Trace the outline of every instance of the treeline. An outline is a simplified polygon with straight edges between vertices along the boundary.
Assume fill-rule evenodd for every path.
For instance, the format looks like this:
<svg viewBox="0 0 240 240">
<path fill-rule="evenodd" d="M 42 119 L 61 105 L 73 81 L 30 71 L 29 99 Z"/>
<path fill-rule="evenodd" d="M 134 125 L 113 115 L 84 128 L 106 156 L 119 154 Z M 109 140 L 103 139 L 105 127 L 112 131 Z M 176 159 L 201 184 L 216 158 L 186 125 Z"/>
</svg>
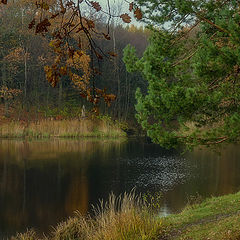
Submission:
<svg viewBox="0 0 240 240">
<path fill-rule="evenodd" d="M 83 104 L 88 111 L 92 108 L 91 104 L 81 97 L 79 92 L 67 77 L 62 78 L 55 88 L 51 87 L 45 77 L 44 66 L 52 63 L 54 57 L 49 45 L 51 40 L 47 33 L 43 36 L 37 35 L 32 31 L 28 27 L 35 14 L 36 7 L 32 1 L 23 0 L 15 1 L 11 0 L 7 5 L 0 5 L 0 91 L 1 101 L 5 106 L 5 115 L 8 115 L 9 106 L 16 108 L 19 112 L 33 109 L 37 112 L 41 111 L 48 115 L 52 115 L 57 114 L 60 110 L 70 114 L 74 109 L 82 109 Z M 125 27 L 120 24 L 111 22 L 108 27 L 110 31 L 110 41 L 102 37 L 97 37 L 94 40 L 103 53 L 112 52 L 118 57 L 104 58 L 97 62 L 96 60 L 92 62 L 99 70 L 101 74 L 95 75 L 93 80 L 97 87 L 106 88 L 108 92 L 118 96 L 110 107 L 102 101 L 99 106 L 100 113 L 110 115 L 121 120 L 128 120 L 134 117 L 135 91 L 138 86 L 144 89 L 145 83 L 140 74 L 128 74 L 122 60 L 123 54 L 123 50 L 127 44 L 135 45 L 138 56 L 141 56 L 146 47 L 149 32 L 141 27 L 136 27 L 132 25 Z M 107 20 L 103 18 L 94 19 L 100 28 L 104 28 L 107 24 Z"/>
</svg>

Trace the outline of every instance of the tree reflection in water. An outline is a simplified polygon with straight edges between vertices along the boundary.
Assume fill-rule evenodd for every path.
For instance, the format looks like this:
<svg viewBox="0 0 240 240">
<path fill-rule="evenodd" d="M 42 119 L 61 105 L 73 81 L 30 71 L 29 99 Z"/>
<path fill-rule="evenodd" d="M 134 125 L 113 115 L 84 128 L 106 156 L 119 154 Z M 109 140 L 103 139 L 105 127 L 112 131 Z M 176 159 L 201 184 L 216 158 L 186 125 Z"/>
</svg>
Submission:
<svg viewBox="0 0 240 240">
<path fill-rule="evenodd" d="M 110 192 L 114 192 L 117 195 L 125 191 L 129 191 L 135 186 L 137 192 L 156 192 L 163 191 L 162 206 L 161 211 L 164 215 L 181 210 L 185 206 L 188 196 L 198 193 L 203 196 L 220 195 L 238 191 L 240 184 L 240 163 L 239 159 L 240 153 L 238 146 L 230 146 L 223 151 L 221 156 L 206 150 L 197 150 L 182 157 L 175 151 L 167 151 L 154 144 L 149 144 L 139 140 L 99 140 L 95 139 L 73 140 L 54 139 L 46 141 L 0 140 L 0 239 L 20 231 L 24 231 L 28 228 L 34 227 L 39 232 L 47 231 L 58 222 L 65 219 L 77 210 L 84 214 L 88 212 L 92 204 L 97 204 L 100 199 L 107 199 Z"/>
</svg>

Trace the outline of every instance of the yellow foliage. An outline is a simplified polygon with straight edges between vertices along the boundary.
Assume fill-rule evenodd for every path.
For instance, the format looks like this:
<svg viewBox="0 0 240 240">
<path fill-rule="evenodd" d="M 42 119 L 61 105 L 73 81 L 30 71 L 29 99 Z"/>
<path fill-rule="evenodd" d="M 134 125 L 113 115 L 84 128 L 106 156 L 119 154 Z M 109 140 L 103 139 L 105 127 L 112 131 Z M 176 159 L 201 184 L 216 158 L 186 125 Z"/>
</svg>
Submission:
<svg viewBox="0 0 240 240">
<path fill-rule="evenodd" d="M 88 84 L 90 80 L 91 75 L 90 62 L 91 60 L 89 56 L 83 51 L 77 50 L 79 51 L 75 51 L 72 58 L 70 57 L 68 58 L 67 63 L 68 66 L 73 68 L 82 72 L 82 74 L 81 76 L 75 73 L 71 74 L 71 79 L 75 87 L 82 91 L 86 92 L 87 90 Z"/>
</svg>

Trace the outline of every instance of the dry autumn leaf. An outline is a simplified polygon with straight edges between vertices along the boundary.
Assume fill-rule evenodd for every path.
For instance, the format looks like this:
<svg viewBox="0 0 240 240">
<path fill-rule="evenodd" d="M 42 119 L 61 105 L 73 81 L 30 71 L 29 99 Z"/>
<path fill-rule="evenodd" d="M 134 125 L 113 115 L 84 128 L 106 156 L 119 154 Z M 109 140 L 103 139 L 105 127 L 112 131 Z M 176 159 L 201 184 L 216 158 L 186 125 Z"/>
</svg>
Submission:
<svg viewBox="0 0 240 240">
<path fill-rule="evenodd" d="M 66 7 L 70 7 L 74 5 L 74 2 L 73 1 L 69 1 L 66 3 Z"/>
<path fill-rule="evenodd" d="M 101 10 L 101 6 L 100 6 L 99 2 L 96 2 L 92 1 L 90 2 L 92 6 L 97 12 Z"/>
<path fill-rule="evenodd" d="M 45 2 L 44 2 L 40 4 L 39 5 L 40 8 L 45 10 L 48 11 L 49 9 L 49 5 Z"/>
<path fill-rule="evenodd" d="M 111 103 L 112 102 L 116 100 L 116 95 L 112 94 L 106 94 L 104 97 L 104 101 L 106 102 L 109 107 L 110 107 Z"/>
<path fill-rule="evenodd" d="M 137 7 L 135 11 L 134 10 L 135 17 L 137 20 L 141 20 L 142 18 L 142 11 Z"/>
<path fill-rule="evenodd" d="M 47 27 L 51 26 L 51 24 L 47 18 L 44 19 L 44 20 L 37 24 L 36 29 L 36 33 L 39 33 L 48 32 L 48 31 Z"/>
<path fill-rule="evenodd" d="M 66 12 L 66 8 L 62 7 L 61 6 L 61 10 L 60 13 L 64 15 Z"/>
<path fill-rule="evenodd" d="M 131 17 L 126 13 L 121 15 L 120 14 L 120 18 L 122 18 L 122 20 L 126 23 L 130 23 L 131 21 Z"/>
<path fill-rule="evenodd" d="M 103 56 L 97 52 L 96 53 L 97 58 L 102 60 L 103 58 Z"/>
<path fill-rule="evenodd" d="M 7 0 L 1 0 L 1 2 L 0 3 L 7 4 Z"/>
<path fill-rule="evenodd" d="M 105 39 L 110 40 L 111 40 L 111 39 L 109 35 L 109 34 L 102 33 L 105 38 Z"/>
<path fill-rule="evenodd" d="M 30 23 L 28 27 L 30 29 L 32 29 L 35 25 L 35 19 L 33 19 Z"/>
<path fill-rule="evenodd" d="M 49 45 L 50 47 L 59 48 L 62 43 L 61 40 L 57 39 L 53 39 L 55 40 L 50 41 Z"/>
<path fill-rule="evenodd" d="M 94 28 L 95 28 L 95 24 L 94 21 L 90 20 L 87 20 L 87 24 L 89 29 Z"/>
<path fill-rule="evenodd" d="M 76 32 L 76 33 L 80 33 L 78 32 L 85 30 L 81 27 L 77 29 Z"/>
<path fill-rule="evenodd" d="M 67 75 L 67 67 L 66 66 L 62 66 L 62 68 L 61 66 L 59 71 L 61 75 Z"/>
<path fill-rule="evenodd" d="M 132 1 L 129 5 L 129 11 L 131 12 L 133 9 L 133 3 Z"/>
<path fill-rule="evenodd" d="M 61 61 L 61 57 L 60 56 L 56 56 L 54 60 L 55 65 L 56 64 L 60 64 Z"/>
<path fill-rule="evenodd" d="M 44 69 L 46 75 L 47 81 L 53 86 L 51 87 L 55 87 L 57 83 L 59 80 L 59 74 L 56 73 L 56 68 L 53 64 L 50 68 L 50 66 L 45 66 Z"/>
<path fill-rule="evenodd" d="M 66 13 L 66 9 L 63 4 L 63 1 L 61 0 L 60 2 L 60 6 L 61 10 L 60 13 L 64 15 Z"/>
<path fill-rule="evenodd" d="M 58 13 L 54 14 L 51 14 L 53 15 L 49 18 L 54 19 L 55 18 L 60 14 Z"/>
<path fill-rule="evenodd" d="M 117 57 L 118 55 L 114 52 L 108 52 L 109 55 L 113 57 Z"/>
<path fill-rule="evenodd" d="M 69 58 L 73 58 L 75 50 L 72 48 L 68 48 L 68 54 Z"/>
</svg>

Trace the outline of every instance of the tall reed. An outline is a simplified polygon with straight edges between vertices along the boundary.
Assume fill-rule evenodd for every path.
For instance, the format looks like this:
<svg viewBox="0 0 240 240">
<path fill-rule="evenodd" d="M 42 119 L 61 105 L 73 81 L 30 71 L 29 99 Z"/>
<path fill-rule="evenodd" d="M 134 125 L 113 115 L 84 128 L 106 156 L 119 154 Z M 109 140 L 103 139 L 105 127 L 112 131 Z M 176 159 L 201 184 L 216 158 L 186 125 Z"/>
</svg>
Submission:
<svg viewBox="0 0 240 240">
<path fill-rule="evenodd" d="M 75 119 L 71 120 L 52 120 L 48 119 L 46 120 L 42 120 L 38 122 L 23 123 L 15 121 L 9 123 L 5 123 L 0 125 L 0 137 L 27 137 L 25 136 L 32 137 L 120 137 L 126 135 L 124 131 L 118 126 L 112 122 L 107 121 L 100 119 L 83 119 L 79 120 Z"/>
<path fill-rule="evenodd" d="M 44 238 L 47 240 L 120 240 L 145 240 L 156 239 L 161 223 L 158 219 L 149 212 L 143 200 L 133 192 L 121 194 L 118 198 L 113 194 L 110 195 L 108 200 L 105 204 L 102 200 L 99 205 L 94 208 L 95 217 L 83 216 L 78 212 L 76 212 L 74 217 L 71 217 L 67 220 L 57 225 L 49 236 Z M 10 240 L 30 240 L 33 235 L 36 240 L 41 238 L 37 238 L 32 230 L 24 235 L 18 235 Z"/>
</svg>

